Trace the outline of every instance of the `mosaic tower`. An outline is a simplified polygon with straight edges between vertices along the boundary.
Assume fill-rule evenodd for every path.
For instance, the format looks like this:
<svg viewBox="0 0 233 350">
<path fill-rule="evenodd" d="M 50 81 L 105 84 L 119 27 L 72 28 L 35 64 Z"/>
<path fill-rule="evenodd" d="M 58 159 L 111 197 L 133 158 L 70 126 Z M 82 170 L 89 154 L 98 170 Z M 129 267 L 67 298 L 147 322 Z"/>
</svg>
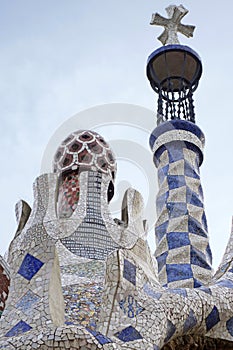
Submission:
<svg viewBox="0 0 233 350">
<path fill-rule="evenodd" d="M 203 193 L 200 178 L 199 168 L 203 161 L 204 135 L 200 129 L 195 124 L 195 118 L 193 100 L 193 93 L 197 86 L 202 72 L 201 60 L 195 51 L 188 47 L 178 44 L 177 27 L 185 34 L 191 35 L 194 30 L 194 26 L 181 26 L 180 21 L 187 11 L 181 6 L 177 7 L 171 6 L 167 9 L 171 19 L 165 20 L 165 30 L 159 39 L 166 45 L 152 52 L 148 60 L 147 69 L 147 75 L 152 87 L 158 95 L 157 126 L 150 136 L 150 145 L 154 155 L 154 162 L 158 170 L 159 191 L 156 202 L 158 218 L 155 229 L 157 249 L 155 253 L 158 264 L 159 278 L 161 285 L 171 287 L 198 287 L 209 282 L 211 277 L 211 267 L 212 259 L 208 236 L 206 218 L 203 201 Z M 161 16 L 155 14 L 152 19 L 152 24 L 162 24 Z"/>
</svg>

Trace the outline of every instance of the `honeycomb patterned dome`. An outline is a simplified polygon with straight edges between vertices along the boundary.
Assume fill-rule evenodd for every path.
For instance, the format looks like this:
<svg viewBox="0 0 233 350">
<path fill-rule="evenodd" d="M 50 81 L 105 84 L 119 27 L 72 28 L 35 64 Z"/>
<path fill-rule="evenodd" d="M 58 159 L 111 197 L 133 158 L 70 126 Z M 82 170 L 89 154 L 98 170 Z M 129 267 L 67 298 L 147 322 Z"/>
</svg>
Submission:
<svg viewBox="0 0 233 350">
<path fill-rule="evenodd" d="M 61 173 L 68 171 L 73 171 L 78 169 L 80 171 L 87 170 L 100 171 L 106 174 L 109 174 L 114 181 L 116 170 L 116 162 L 115 157 L 108 144 L 98 133 L 88 130 L 79 130 L 72 133 L 62 142 L 55 155 L 53 164 L 53 168 L 54 172 Z"/>
</svg>

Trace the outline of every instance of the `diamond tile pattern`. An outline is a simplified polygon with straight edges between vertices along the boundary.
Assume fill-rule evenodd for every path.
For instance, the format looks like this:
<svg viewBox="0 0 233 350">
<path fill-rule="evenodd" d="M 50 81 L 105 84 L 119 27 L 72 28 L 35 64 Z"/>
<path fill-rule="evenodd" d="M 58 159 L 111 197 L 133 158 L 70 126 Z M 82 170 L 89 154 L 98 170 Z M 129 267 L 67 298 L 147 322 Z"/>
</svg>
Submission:
<svg viewBox="0 0 233 350">
<path fill-rule="evenodd" d="M 206 327 L 207 331 L 208 331 L 214 327 L 220 320 L 219 316 L 219 312 L 216 306 L 215 305 L 211 312 L 207 317 L 205 321 L 206 323 Z"/>
<path fill-rule="evenodd" d="M 104 335 L 91 329 L 87 328 L 86 328 L 98 341 L 101 345 L 107 344 L 108 343 L 112 343 L 112 340 Z"/>
<path fill-rule="evenodd" d="M 185 333 L 191 329 L 197 324 L 197 320 L 195 316 L 194 312 L 191 308 L 189 315 L 184 324 L 184 325 L 183 329 Z"/>
<path fill-rule="evenodd" d="M 189 279 L 193 277 L 193 273 L 190 264 L 168 264 L 166 265 L 167 279 L 168 283 L 182 279 L 182 280 L 187 279 Z"/>
<path fill-rule="evenodd" d="M 175 148 L 173 143 L 165 145 L 156 160 L 158 168 L 159 183 L 160 187 L 156 202 L 158 218 L 155 230 L 157 248 L 155 253 L 158 265 L 159 279 L 161 284 L 172 288 L 185 287 L 199 287 L 210 280 L 211 276 L 211 271 L 212 256 L 209 244 L 206 219 L 203 202 L 203 195 L 200 181 L 199 170 L 199 154 L 198 150 L 186 148 L 186 143 L 182 142 L 175 142 Z"/>
<path fill-rule="evenodd" d="M 174 334 L 176 330 L 176 328 L 171 321 L 168 320 L 167 323 L 167 333 L 166 337 L 164 341 L 165 343 L 169 341 Z"/>
<path fill-rule="evenodd" d="M 30 281 L 40 269 L 44 264 L 44 263 L 30 254 L 26 254 L 25 258 L 24 258 L 22 263 L 18 271 L 18 273 L 26 279 Z"/>
<path fill-rule="evenodd" d="M 7 337 L 11 337 L 16 336 L 20 334 L 24 333 L 30 330 L 31 329 L 33 328 L 25 322 L 23 321 L 21 321 L 19 322 L 4 335 Z"/>
<path fill-rule="evenodd" d="M 124 342 L 128 342 L 136 340 L 142 339 L 142 337 L 141 335 L 134 327 L 130 326 L 117 333 L 115 335 L 117 338 Z"/>
<path fill-rule="evenodd" d="M 40 299 L 39 297 L 30 290 L 17 302 L 16 307 L 24 312 L 26 312 L 32 308 L 34 304 L 36 304 Z"/>
</svg>

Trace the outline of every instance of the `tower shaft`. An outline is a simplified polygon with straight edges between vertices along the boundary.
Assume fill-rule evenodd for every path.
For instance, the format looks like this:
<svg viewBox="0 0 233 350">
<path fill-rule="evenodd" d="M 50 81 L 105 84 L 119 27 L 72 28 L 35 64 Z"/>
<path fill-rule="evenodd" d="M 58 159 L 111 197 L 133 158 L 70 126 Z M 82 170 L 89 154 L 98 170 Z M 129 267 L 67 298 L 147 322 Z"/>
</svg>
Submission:
<svg viewBox="0 0 233 350">
<path fill-rule="evenodd" d="M 157 212 L 158 218 L 155 229 L 157 248 L 155 253 L 158 264 L 159 276 L 160 283 L 164 286 L 176 288 L 179 287 L 198 287 L 209 282 L 211 275 L 211 254 L 207 229 L 206 217 L 204 209 L 202 189 L 200 179 L 199 168 L 202 162 L 203 156 L 202 152 L 204 144 L 204 136 L 200 129 L 194 124 L 190 122 L 179 120 L 173 120 L 162 124 L 153 131 L 150 140 L 151 147 L 154 154 L 154 163 L 158 169 L 159 191 L 156 201 Z"/>
</svg>

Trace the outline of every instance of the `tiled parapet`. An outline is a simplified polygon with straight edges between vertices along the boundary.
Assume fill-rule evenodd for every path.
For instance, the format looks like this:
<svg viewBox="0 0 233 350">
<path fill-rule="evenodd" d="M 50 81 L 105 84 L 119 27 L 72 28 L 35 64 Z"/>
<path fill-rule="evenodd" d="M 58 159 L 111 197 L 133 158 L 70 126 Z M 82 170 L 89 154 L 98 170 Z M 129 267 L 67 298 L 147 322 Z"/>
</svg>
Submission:
<svg viewBox="0 0 233 350">
<path fill-rule="evenodd" d="M 44 326 L 48 326 L 60 325 L 64 323 L 64 304 L 61 287 L 58 258 L 56 255 L 55 246 L 51 240 L 41 241 L 36 247 L 27 247 L 26 252 L 18 251 L 18 258 L 11 269 L 11 282 L 8 299 L 1 320 L 1 337 L 7 337 L 18 336 L 31 330 L 37 330 Z"/>
<path fill-rule="evenodd" d="M 204 136 L 201 130 L 194 124 L 190 122 L 181 120 L 173 120 L 168 122 L 164 122 L 153 131 L 150 138 L 150 145 L 154 155 L 154 162 L 158 170 L 159 191 L 157 195 L 156 203 L 158 220 L 157 220 L 155 229 L 157 249 L 155 253 L 158 264 L 159 276 L 160 283 L 164 286 L 173 287 L 198 287 L 209 282 L 212 276 L 212 271 L 211 267 L 212 259 L 209 243 L 206 218 L 203 201 L 203 195 L 200 178 L 199 168 L 202 162 L 203 158 Z"/>
<path fill-rule="evenodd" d="M 8 257 L 11 275 L 11 280 L 8 299 L 1 320 L 1 338 L 10 338 L 20 336 L 25 333 L 37 330 L 42 327 L 59 326 L 64 324 L 64 303 L 62 294 L 59 263 L 54 240 L 47 234 L 42 222 L 44 216 L 46 211 L 46 205 L 48 178 L 46 175 L 41 175 L 36 181 L 34 185 L 34 192 L 35 200 L 33 209 L 31 215 L 23 229 L 15 237 L 10 246 Z"/>
</svg>

